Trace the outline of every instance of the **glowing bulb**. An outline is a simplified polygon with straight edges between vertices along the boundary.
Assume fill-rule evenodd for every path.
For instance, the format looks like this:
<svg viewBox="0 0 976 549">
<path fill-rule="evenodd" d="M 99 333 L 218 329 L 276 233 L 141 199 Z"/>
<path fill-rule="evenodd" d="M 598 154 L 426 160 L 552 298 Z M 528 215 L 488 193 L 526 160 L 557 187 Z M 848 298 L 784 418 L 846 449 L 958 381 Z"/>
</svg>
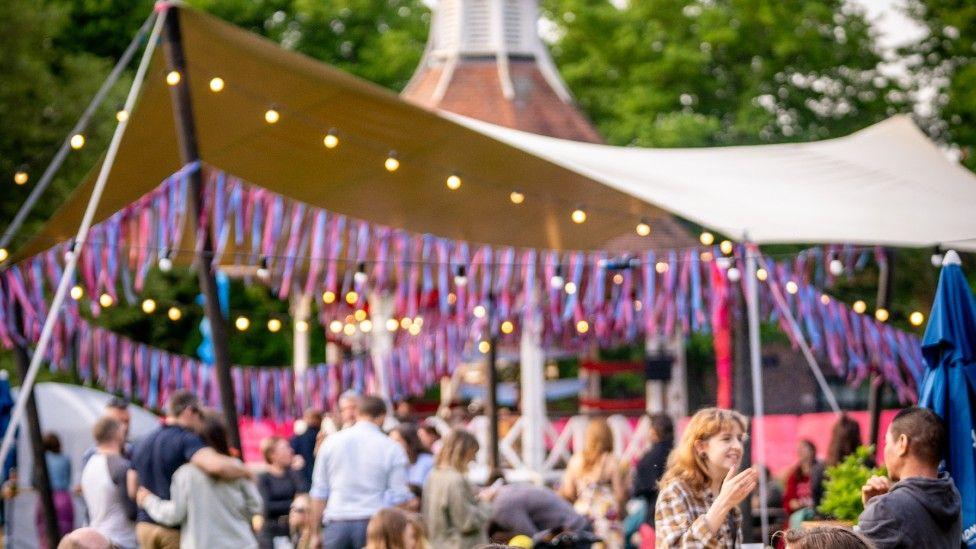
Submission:
<svg viewBox="0 0 976 549">
<path fill-rule="evenodd" d="M 282 323 L 279 319 L 273 318 L 268 320 L 267 324 L 267 328 L 269 332 L 275 333 L 279 331 L 282 327 Z"/>
<path fill-rule="evenodd" d="M 329 328 L 331 332 L 337 334 L 343 331 L 343 323 L 338 320 L 334 320 L 329 323 Z"/>
<path fill-rule="evenodd" d="M 159 259 L 158 266 L 161 272 L 169 272 L 172 268 L 173 264 L 171 258 L 163 256 Z"/>
<path fill-rule="evenodd" d="M 760 281 L 766 281 L 768 278 L 768 272 L 763 268 L 759 268 L 756 272 L 756 278 Z"/>
<path fill-rule="evenodd" d="M 365 320 L 368 316 L 366 311 L 363 309 L 359 309 L 354 312 L 354 318 L 357 322 L 361 322 Z"/>
<path fill-rule="evenodd" d="M 713 254 L 709 251 L 704 251 L 699 254 L 701 262 L 702 261 L 707 262 L 712 260 L 713 258 Z"/>
<path fill-rule="evenodd" d="M 400 321 L 400 327 L 405 330 L 409 329 L 412 325 L 412 319 L 409 317 L 403 317 Z"/>
<path fill-rule="evenodd" d="M 422 328 L 420 324 L 412 323 L 408 329 L 409 334 L 413 336 L 416 336 L 420 334 Z"/>
<path fill-rule="evenodd" d="M 510 193 L 510 201 L 514 204 L 518 205 L 523 203 L 525 199 L 525 195 L 521 192 L 516 190 Z"/>
<path fill-rule="evenodd" d="M 500 328 L 503 334 L 511 334 L 514 330 L 514 325 L 511 321 L 505 320 L 507 321 L 502 322 Z"/>
<path fill-rule="evenodd" d="M 486 354 L 490 351 L 491 347 L 490 343 L 487 341 L 484 340 L 480 341 L 478 345 L 478 349 L 482 354 Z"/>
<path fill-rule="evenodd" d="M 734 282 L 738 282 L 741 278 L 741 273 L 739 269 L 733 266 L 727 270 L 727 277 L 729 281 Z"/>
<path fill-rule="evenodd" d="M 564 290 L 568 295 L 572 295 L 576 293 L 577 291 L 577 287 L 575 283 L 571 282 L 567 282 L 564 286 Z"/>
<path fill-rule="evenodd" d="M 295 324 L 295 331 L 303 333 L 309 331 L 309 323 L 304 320 L 298 320 Z"/>
<path fill-rule="evenodd" d="M 116 112 L 116 120 L 119 122 L 123 122 L 127 121 L 129 117 L 129 113 L 125 110 L 124 109 Z"/>
<path fill-rule="evenodd" d="M 557 275 L 552 276 L 550 280 L 550 285 L 552 289 L 556 290 L 560 290 L 564 288 L 565 284 L 565 279 L 559 274 L 555 274 Z"/>
<path fill-rule="evenodd" d="M 937 268 L 941 266 L 943 261 L 943 254 L 939 253 L 933 253 L 930 258 L 931 264 Z"/>
<path fill-rule="evenodd" d="M 795 294 L 798 292 L 799 288 L 797 283 L 791 280 L 786 283 L 785 288 L 786 286 L 786 291 L 790 294 Z"/>
<path fill-rule="evenodd" d="M 323 139 L 323 143 L 326 148 L 331 149 L 336 148 L 339 144 L 339 139 L 334 129 L 330 129 L 329 131 Z"/>
<path fill-rule="evenodd" d="M 645 237 L 651 234 L 651 227 L 648 221 L 643 219 L 636 225 L 636 233 L 640 236 Z"/>
<path fill-rule="evenodd" d="M 71 137 L 70 141 L 70 145 L 72 149 L 78 150 L 82 148 L 85 144 L 85 138 L 83 134 L 76 134 Z"/>
<path fill-rule="evenodd" d="M 175 86 L 180 83 L 181 79 L 181 75 L 177 70 L 173 70 L 168 72 L 165 79 L 166 79 L 167 84 L 171 86 Z"/>
<path fill-rule="evenodd" d="M 858 300 L 854 302 L 852 307 L 854 311 L 859 314 L 863 314 L 866 310 L 866 303 L 862 300 Z"/>
<path fill-rule="evenodd" d="M 9 256 L 9 252 L 5 249 L 7 248 L 0 248 L 0 262 L 1 262 L 5 261 Z"/>
<path fill-rule="evenodd" d="M 223 79 L 219 77 L 213 77 L 209 83 L 209 87 L 212 92 L 218 93 L 222 91 L 225 87 L 225 83 Z"/>
<path fill-rule="evenodd" d="M 587 214 L 581 207 L 577 207 L 571 214 L 571 218 L 574 223 L 581 224 L 585 222 L 587 218 Z"/>
<path fill-rule="evenodd" d="M 720 249 L 723 254 L 728 255 L 732 253 L 734 248 L 732 242 L 728 240 L 723 240 L 720 244 Z"/>
<path fill-rule="evenodd" d="M 890 318 L 890 314 L 888 310 L 884 308 L 878 308 L 875 312 L 875 318 L 880 322 L 886 322 Z"/>
<path fill-rule="evenodd" d="M 643 307 L 643 303 L 639 300 L 635 300 L 634 303 L 634 307 L 635 311 L 639 312 L 641 311 Z"/>
<path fill-rule="evenodd" d="M 909 318 L 909 322 L 914 326 L 921 326 L 924 322 L 925 318 L 924 314 L 919 311 L 915 311 L 910 314 Z"/>
<path fill-rule="evenodd" d="M 840 276 L 844 271 L 844 266 L 843 262 L 838 259 L 832 259 L 829 264 L 829 272 L 834 276 Z"/>
<path fill-rule="evenodd" d="M 325 304 L 331 304 L 335 302 L 336 296 L 335 292 L 331 291 L 325 291 L 322 295 L 322 299 Z"/>
<path fill-rule="evenodd" d="M 357 303 L 359 299 L 358 293 L 354 291 L 351 291 L 346 294 L 345 299 L 349 305 L 353 305 Z"/>
<path fill-rule="evenodd" d="M 616 273 L 612 278 L 612 282 L 616 285 L 620 285 L 623 284 L 624 280 L 624 276 L 620 273 Z"/>
<path fill-rule="evenodd" d="M 356 330 L 356 326 L 351 323 L 349 323 L 344 325 L 343 329 L 343 333 L 348 336 L 351 336 L 355 334 Z"/>
<path fill-rule="evenodd" d="M 576 329 L 579 334 L 586 334 L 589 330 L 589 323 L 585 320 L 581 320 L 576 323 Z"/>
<path fill-rule="evenodd" d="M 156 310 L 157 306 L 156 302 L 152 299 L 147 299 L 142 302 L 142 310 L 147 314 L 151 314 Z"/>
<path fill-rule="evenodd" d="M 276 110 L 272 108 L 267 110 L 264 115 L 265 121 L 270 124 L 276 124 L 280 119 L 280 113 Z"/>
<path fill-rule="evenodd" d="M 413 318 L 413 324 L 422 327 L 424 322 L 423 318 L 419 316 Z"/>
<path fill-rule="evenodd" d="M 448 295 L 448 302 L 450 305 L 454 305 L 456 303 L 457 299 L 457 295 L 453 292 L 449 292 Z"/>
<path fill-rule="evenodd" d="M 364 333 L 369 333 L 371 332 L 373 328 L 372 321 L 368 319 L 366 319 L 360 323 L 360 330 Z"/>
<path fill-rule="evenodd" d="M 400 166 L 400 162 L 397 157 L 395 151 L 391 151 L 385 161 L 384 164 L 385 169 L 389 172 L 395 172 Z"/>
<path fill-rule="evenodd" d="M 21 170 L 14 173 L 14 180 L 15 184 L 19 185 L 23 185 L 27 183 L 29 179 L 29 174 L 25 171 Z"/>
<path fill-rule="evenodd" d="M 475 317 L 480 319 L 485 317 L 487 312 L 486 309 L 483 305 L 478 305 L 473 308 L 473 313 Z"/>
<path fill-rule="evenodd" d="M 825 294 L 821 295 L 820 300 L 823 305 L 829 305 L 831 300 L 829 296 Z"/>
<path fill-rule="evenodd" d="M 235 326 L 239 331 L 243 331 L 247 330 L 250 326 L 250 322 L 248 318 L 243 316 L 238 316 L 235 321 Z"/>
<path fill-rule="evenodd" d="M 84 295 L 84 290 L 80 285 L 76 285 L 71 288 L 70 292 L 70 296 L 74 301 L 80 300 Z"/>
<path fill-rule="evenodd" d="M 386 320 L 386 329 L 390 332 L 394 332 L 400 327 L 398 322 L 394 317 Z"/>
<path fill-rule="evenodd" d="M 724 256 L 720 256 L 715 260 L 717 268 L 724 270 L 728 269 L 732 264 L 732 262 L 730 258 Z"/>
<path fill-rule="evenodd" d="M 657 262 L 655 266 L 655 269 L 657 273 L 661 274 L 665 273 L 669 270 L 669 266 L 667 263 L 663 262 Z"/>
<path fill-rule="evenodd" d="M 102 293 L 99 298 L 99 302 L 102 307 L 109 307 L 114 304 L 114 300 L 112 296 L 107 293 Z"/>
<path fill-rule="evenodd" d="M 181 319 L 182 315 L 182 311 L 178 308 L 174 306 L 169 308 L 167 312 L 167 315 L 170 320 L 175 322 Z"/>
<path fill-rule="evenodd" d="M 453 174 L 447 178 L 446 183 L 447 187 L 451 190 L 456 190 L 460 188 L 462 182 L 460 177 Z"/>
<path fill-rule="evenodd" d="M 714 235 L 707 231 L 701 233 L 699 239 L 702 245 L 709 246 L 714 243 Z"/>
</svg>

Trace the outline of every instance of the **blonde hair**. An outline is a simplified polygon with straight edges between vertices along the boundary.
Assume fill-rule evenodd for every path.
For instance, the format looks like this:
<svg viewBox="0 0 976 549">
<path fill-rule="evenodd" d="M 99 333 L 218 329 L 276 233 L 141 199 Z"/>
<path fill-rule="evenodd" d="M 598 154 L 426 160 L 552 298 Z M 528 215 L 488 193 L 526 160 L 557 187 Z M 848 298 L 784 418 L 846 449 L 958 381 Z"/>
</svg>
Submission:
<svg viewBox="0 0 976 549">
<path fill-rule="evenodd" d="M 428 538 L 426 526 L 421 516 L 416 513 L 407 513 L 407 522 L 415 529 L 417 540 L 416 549 L 430 549 L 430 544 Z"/>
<path fill-rule="evenodd" d="M 874 549 L 874 545 L 867 539 L 861 535 L 845 528 L 831 526 L 827 527 L 817 527 L 809 529 L 781 531 L 774 535 L 774 540 L 778 537 L 784 541 L 786 549 L 816 549 L 824 547 L 835 549 Z"/>
<path fill-rule="evenodd" d="M 443 445 L 438 454 L 436 460 L 436 466 L 439 468 L 452 468 L 462 473 L 467 471 L 468 464 L 479 448 L 479 444 L 474 436 L 465 430 L 458 429 L 451 432 L 444 441 Z"/>
<path fill-rule="evenodd" d="M 705 408 L 696 413 L 685 428 L 680 441 L 668 456 L 667 469 L 659 484 L 662 489 L 675 481 L 682 481 L 695 491 L 703 491 L 709 482 L 706 460 L 695 448 L 697 442 L 704 441 L 718 434 L 731 431 L 736 426 L 745 434 L 747 428 L 747 418 L 734 410 L 715 408 Z"/>
<path fill-rule="evenodd" d="M 367 528 L 365 549 L 405 549 L 404 539 L 408 518 L 405 512 L 397 508 L 384 508 L 377 512 L 369 521 Z"/>
<path fill-rule="evenodd" d="M 613 435 L 608 423 L 605 418 L 599 417 L 590 420 L 586 428 L 584 436 L 584 445 L 581 453 L 582 457 L 582 469 L 585 473 L 597 465 L 601 457 L 605 454 L 613 452 Z"/>
</svg>

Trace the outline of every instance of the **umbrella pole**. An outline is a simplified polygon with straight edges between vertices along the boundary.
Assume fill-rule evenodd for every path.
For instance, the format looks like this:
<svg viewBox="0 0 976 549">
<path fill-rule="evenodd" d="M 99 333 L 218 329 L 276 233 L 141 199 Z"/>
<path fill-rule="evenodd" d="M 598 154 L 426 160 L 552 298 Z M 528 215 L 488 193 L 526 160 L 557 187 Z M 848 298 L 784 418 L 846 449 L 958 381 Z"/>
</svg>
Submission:
<svg viewBox="0 0 976 549">
<path fill-rule="evenodd" d="M 870 421 L 869 426 L 869 443 L 877 450 L 880 424 L 880 416 L 883 398 L 884 380 L 880 374 L 876 372 L 870 376 L 870 383 L 868 407 Z M 879 264 L 879 278 L 876 308 L 887 308 L 890 300 L 891 287 L 893 274 L 892 265 L 893 254 L 889 248 L 883 248 L 884 261 Z"/>
<path fill-rule="evenodd" d="M 747 293 L 746 297 L 748 314 L 749 336 L 749 351 L 751 366 L 753 402 L 754 409 L 753 424 L 754 439 L 756 450 L 756 464 L 762 472 L 766 464 L 765 455 L 764 405 L 762 389 L 761 354 L 760 348 L 758 280 L 756 274 L 756 257 L 759 248 L 747 242 L 746 247 L 746 269 L 742 276 L 746 276 Z M 759 476 L 759 485 L 761 536 L 762 544 L 767 542 L 769 530 L 768 519 L 767 492 L 767 480 L 761 472 Z"/>
<path fill-rule="evenodd" d="M 42 441 L 42 431 L 33 390 L 33 386 L 25 388 L 22 381 L 26 379 L 29 368 L 28 352 L 25 346 L 18 342 L 13 347 L 14 360 L 22 383 L 17 399 L 26 399 L 26 421 L 33 466 L 33 484 L 37 492 L 40 504 L 43 510 L 45 532 L 47 537 L 49 549 L 56 548 L 60 540 L 60 533 L 50 480 L 46 465 L 45 452 Z M 15 326 L 22 326 L 22 311 L 18 302 L 14 301 Z M 11 422 L 11 429 L 16 426 Z"/>
<path fill-rule="evenodd" d="M 200 244 L 196 247 L 193 263 L 201 293 L 204 297 L 204 310 L 211 327 L 214 363 L 220 394 L 221 406 L 227 425 L 231 446 L 241 451 L 241 443 L 233 384 L 231 376 L 227 326 L 219 304 L 216 279 L 211 261 L 213 247 L 212 236 L 202 218 L 203 186 L 200 168 L 189 173 L 188 200 L 196 222 L 195 229 Z M 174 9 L 174 5 L 166 5 L 165 9 L 169 12 L 164 29 L 164 49 L 168 71 L 178 71 L 182 77 L 177 85 L 170 86 L 173 111 L 182 163 L 186 165 L 200 161 L 195 124 L 190 95 L 189 78 L 181 37 L 178 9 Z"/>
</svg>

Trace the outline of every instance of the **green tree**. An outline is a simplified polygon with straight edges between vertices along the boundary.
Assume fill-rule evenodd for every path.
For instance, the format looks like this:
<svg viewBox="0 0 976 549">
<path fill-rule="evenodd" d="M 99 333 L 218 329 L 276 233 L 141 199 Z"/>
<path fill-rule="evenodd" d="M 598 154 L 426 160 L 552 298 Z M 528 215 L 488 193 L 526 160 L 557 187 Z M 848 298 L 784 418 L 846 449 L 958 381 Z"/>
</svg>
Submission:
<svg viewBox="0 0 976 549">
<path fill-rule="evenodd" d="M 773 0 L 731 0 L 691 2 L 683 0 L 647 0 L 618 7 L 605 0 L 547 0 L 544 5 L 546 15 L 555 26 L 554 58 L 579 102 L 611 143 L 650 146 L 705 146 L 812 140 L 847 134 L 907 108 L 907 94 L 877 70 L 882 59 L 875 47 L 874 35 L 862 12 L 842 0 L 811 2 L 781 2 Z"/>
<path fill-rule="evenodd" d="M 917 42 L 906 47 L 902 52 L 908 69 L 915 77 L 916 89 L 925 100 L 919 109 L 923 116 L 921 121 L 931 136 L 941 142 L 959 147 L 964 164 L 972 170 L 976 170 L 976 159 L 973 154 L 976 143 L 976 3 L 957 0 L 910 0 L 907 5 L 907 13 L 927 30 L 927 34 Z"/>
</svg>

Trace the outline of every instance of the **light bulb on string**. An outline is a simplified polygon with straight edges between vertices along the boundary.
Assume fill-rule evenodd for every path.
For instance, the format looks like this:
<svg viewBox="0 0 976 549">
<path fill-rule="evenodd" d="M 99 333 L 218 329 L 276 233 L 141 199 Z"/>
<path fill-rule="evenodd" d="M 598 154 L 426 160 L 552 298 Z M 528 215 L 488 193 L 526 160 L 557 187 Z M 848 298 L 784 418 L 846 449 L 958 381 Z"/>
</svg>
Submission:
<svg viewBox="0 0 976 549">
<path fill-rule="evenodd" d="M 727 271 L 727 277 L 730 282 L 738 282 L 741 278 L 741 273 L 739 269 L 734 266 L 730 266 Z"/>
<path fill-rule="evenodd" d="M 330 290 L 328 290 L 322 293 L 322 299 L 325 304 L 331 304 L 335 302 L 336 298 L 336 293 Z"/>
<path fill-rule="evenodd" d="M 763 268 L 758 268 L 755 274 L 756 278 L 760 281 L 766 281 L 768 278 L 768 272 L 767 270 Z"/>
<path fill-rule="evenodd" d="M 172 321 L 179 321 L 182 317 L 182 311 L 177 307 L 173 306 L 168 309 L 167 314 L 168 318 Z"/>
<path fill-rule="evenodd" d="M 623 274 L 619 273 L 615 273 L 612 278 L 612 282 L 616 285 L 620 285 L 624 283 L 624 278 Z"/>
<path fill-rule="evenodd" d="M 359 309 L 354 312 L 354 318 L 357 322 L 361 322 L 365 320 L 368 316 L 366 311 L 363 309 Z"/>
<path fill-rule="evenodd" d="M 400 320 L 399 324 L 400 328 L 404 330 L 408 330 L 413 324 L 412 318 L 405 316 Z"/>
<path fill-rule="evenodd" d="M 416 325 L 422 327 L 424 322 L 424 321 L 423 317 L 419 316 L 415 316 L 413 320 L 413 325 Z"/>
<path fill-rule="evenodd" d="M 368 276 L 366 272 L 366 267 L 365 263 L 359 263 L 356 271 L 353 277 L 356 284 L 362 285 L 366 283 L 368 279 Z"/>
<path fill-rule="evenodd" d="M 269 282 L 271 275 L 269 268 L 269 261 L 267 257 L 262 257 L 260 261 L 260 265 L 257 270 L 256 273 L 257 278 L 263 282 Z"/>
<path fill-rule="evenodd" d="M 839 259 L 835 258 L 830 261 L 828 268 L 831 275 L 836 276 L 841 276 L 844 272 L 844 263 Z"/>
<path fill-rule="evenodd" d="M 720 244 L 720 251 L 726 255 L 730 255 L 734 251 L 734 247 L 733 243 L 729 240 L 723 240 Z"/>
<path fill-rule="evenodd" d="M 86 140 L 83 134 L 79 133 L 74 135 L 70 138 L 70 145 L 73 150 L 78 150 L 84 147 Z"/>
<path fill-rule="evenodd" d="M 7 260 L 9 256 L 9 253 L 6 248 L 0 248 L 0 262 L 3 262 Z"/>
<path fill-rule="evenodd" d="M 589 323 L 585 320 L 581 320 L 576 323 L 576 331 L 580 334 L 586 334 L 589 330 Z"/>
<path fill-rule="evenodd" d="M 349 323 L 344 325 L 343 329 L 343 333 L 348 336 L 352 336 L 356 333 L 356 327 L 353 323 Z"/>
<path fill-rule="evenodd" d="M 661 261 L 663 262 L 657 262 L 655 265 L 655 270 L 658 274 L 662 274 L 667 272 L 669 270 L 669 266 L 668 263 Z"/>
<path fill-rule="evenodd" d="M 725 256 L 721 256 L 715 259 L 715 263 L 718 268 L 722 270 L 726 270 L 731 267 L 732 263 L 731 258 Z"/>
<path fill-rule="evenodd" d="M 581 224 L 585 222 L 588 216 L 582 206 L 577 206 L 573 211 L 571 215 L 572 221 L 577 224 Z"/>
<path fill-rule="evenodd" d="M 466 270 L 465 266 L 461 265 L 457 267 L 457 269 L 454 278 L 455 285 L 458 287 L 462 287 L 466 286 L 467 282 Z"/>
<path fill-rule="evenodd" d="M 273 318 L 268 320 L 267 324 L 267 328 L 269 332 L 276 333 L 281 329 L 282 325 L 281 319 Z"/>
<path fill-rule="evenodd" d="M 422 329 L 421 325 L 416 323 L 412 323 L 407 330 L 410 335 L 415 336 L 419 335 Z"/>
<path fill-rule="evenodd" d="M 567 295 L 574 295 L 577 291 L 577 286 L 574 282 L 570 281 L 565 284 L 563 288 Z"/>
<path fill-rule="evenodd" d="M 932 266 L 937 268 L 941 267 L 943 262 L 944 256 L 939 248 L 936 248 L 932 254 L 930 259 Z"/>
<path fill-rule="evenodd" d="M 323 139 L 323 143 L 326 148 L 331 149 L 336 148 L 339 144 L 339 139 L 336 130 L 333 128 L 328 131 L 326 135 Z"/>
<path fill-rule="evenodd" d="M 23 169 L 19 169 L 14 175 L 13 179 L 15 184 L 20 185 L 24 185 L 28 182 L 29 178 L 28 172 Z"/>
<path fill-rule="evenodd" d="M 552 289 L 557 290 L 562 290 L 565 285 L 565 281 L 562 275 L 562 265 L 557 265 L 555 270 L 555 274 L 551 277 L 550 281 L 550 285 Z"/>
<path fill-rule="evenodd" d="M 866 303 L 862 300 L 858 300 L 853 303 L 852 307 L 854 311 L 859 314 L 863 314 L 866 310 Z"/>
<path fill-rule="evenodd" d="M 364 333 L 371 333 L 373 326 L 372 321 L 368 319 L 361 321 L 359 326 L 360 330 Z"/>
<path fill-rule="evenodd" d="M 106 293 L 102 293 L 99 298 L 99 304 L 103 307 L 108 308 L 106 307 L 111 307 L 114 303 L 114 298 L 110 294 Z"/>
<path fill-rule="evenodd" d="M 179 84 L 182 78 L 181 73 L 175 70 L 172 70 L 167 73 L 165 77 L 167 84 L 171 86 L 175 86 Z"/>
<path fill-rule="evenodd" d="M 709 246 L 714 243 L 714 235 L 707 231 L 703 231 L 700 235 L 699 239 L 702 245 Z"/>
<path fill-rule="evenodd" d="M 269 124 L 276 124 L 280 119 L 280 114 L 277 110 L 273 108 L 269 108 L 264 114 L 265 121 Z"/>
<path fill-rule="evenodd" d="M 386 320 L 386 327 L 387 331 L 391 332 L 395 332 L 399 327 L 399 322 L 394 318 L 390 318 Z"/>
<path fill-rule="evenodd" d="M 122 109 L 121 109 L 116 112 L 116 120 L 121 123 L 127 121 L 129 118 L 129 114 L 126 110 Z"/>
<path fill-rule="evenodd" d="M 145 299 L 142 303 L 141 307 L 144 313 L 148 314 L 152 314 L 156 310 L 157 306 L 156 302 L 152 299 Z"/>
<path fill-rule="evenodd" d="M 514 330 L 514 324 L 510 321 L 506 320 L 501 323 L 500 328 L 501 332 L 505 334 L 511 334 Z"/>
<path fill-rule="evenodd" d="M 820 298 L 821 303 L 824 305 L 829 305 L 831 300 L 829 296 L 826 294 L 822 294 Z"/>
<path fill-rule="evenodd" d="M 791 280 L 787 282 L 785 286 L 788 293 L 792 295 L 798 293 L 799 288 L 796 282 Z"/>
<path fill-rule="evenodd" d="M 209 82 L 209 87 L 212 92 L 217 93 L 221 92 L 225 88 L 225 83 L 223 79 L 219 77 L 213 77 Z"/>
<path fill-rule="evenodd" d="M 481 340 L 478 345 L 478 349 L 481 354 L 486 354 L 490 351 L 491 347 L 491 345 L 488 341 L 484 340 Z"/>
<path fill-rule="evenodd" d="M 883 323 L 888 321 L 890 317 L 890 314 L 888 310 L 884 308 L 878 308 L 875 312 L 875 316 L 876 320 Z"/>
<path fill-rule="evenodd" d="M 70 292 L 70 296 L 73 300 L 77 301 L 81 299 L 84 295 L 84 290 L 81 285 L 76 285 L 71 288 Z"/>
<path fill-rule="evenodd" d="M 384 166 L 387 171 L 391 173 L 397 171 L 400 166 L 400 162 L 397 156 L 396 151 L 390 151 L 387 157 L 384 162 Z"/>
<path fill-rule="evenodd" d="M 341 333 L 343 330 L 343 323 L 338 320 L 332 320 L 329 325 L 329 329 L 332 333 L 337 334 Z"/>
<path fill-rule="evenodd" d="M 525 196 L 522 192 L 517 190 L 513 190 L 510 194 L 509 198 L 512 203 L 518 205 L 522 204 L 525 200 Z"/>
<path fill-rule="evenodd" d="M 243 316 L 238 316 L 235 321 L 235 327 L 240 331 L 246 331 L 250 326 L 250 321 L 247 317 Z"/>
<path fill-rule="evenodd" d="M 166 273 L 171 271 L 173 264 L 171 260 L 167 251 L 160 252 L 160 257 L 158 261 L 158 267 L 162 272 Z"/>
<path fill-rule="evenodd" d="M 349 291 L 345 297 L 347 304 L 351 305 L 355 305 L 359 300 L 359 294 L 355 291 Z"/>
<path fill-rule="evenodd" d="M 912 325 L 917 327 L 922 325 L 925 319 L 925 315 L 919 311 L 913 311 L 909 317 L 909 321 Z"/>
<path fill-rule="evenodd" d="M 309 331 L 309 323 L 304 320 L 299 320 L 295 322 L 295 331 L 302 333 Z"/>
<path fill-rule="evenodd" d="M 462 182 L 460 177 L 455 174 L 451 174 L 446 180 L 446 184 L 449 190 L 458 190 L 461 186 Z"/>
<path fill-rule="evenodd" d="M 485 317 L 487 313 L 486 308 L 482 305 L 476 305 L 473 309 L 473 314 L 475 317 L 480 319 Z"/>
<path fill-rule="evenodd" d="M 639 236 L 644 237 L 650 235 L 652 229 L 649 221 L 645 217 L 637 224 L 636 228 L 636 232 Z"/>
</svg>

